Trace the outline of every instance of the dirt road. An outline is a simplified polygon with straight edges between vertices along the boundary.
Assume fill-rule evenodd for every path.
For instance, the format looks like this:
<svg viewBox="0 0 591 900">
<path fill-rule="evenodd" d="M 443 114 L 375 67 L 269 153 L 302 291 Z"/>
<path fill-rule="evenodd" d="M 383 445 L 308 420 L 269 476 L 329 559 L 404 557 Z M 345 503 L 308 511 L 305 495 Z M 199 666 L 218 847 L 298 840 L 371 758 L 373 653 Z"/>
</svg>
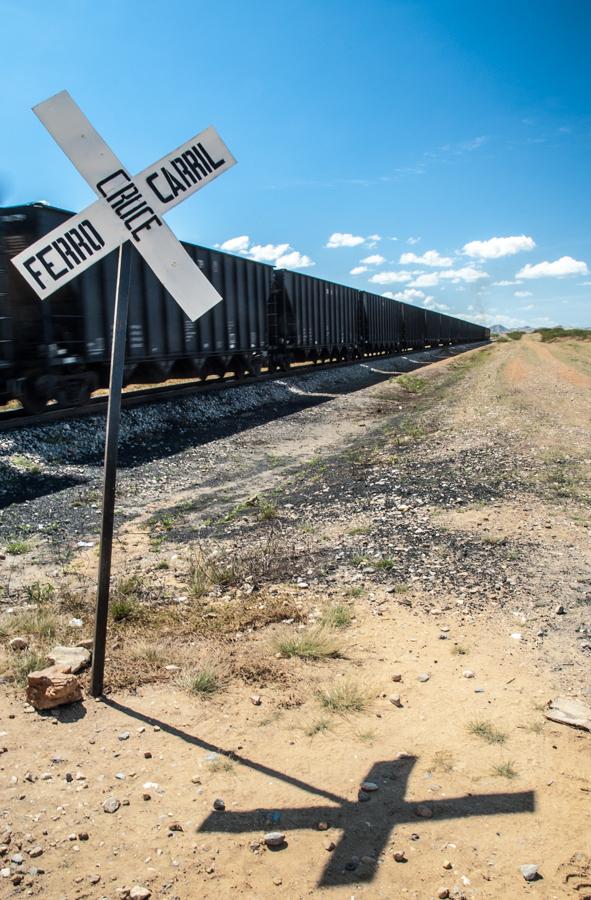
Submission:
<svg viewBox="0 0 591 900">
<path fill-rule="evenodd" d="M 2 895 L 77 898 L 140 896 L 191 898 L 248 897 L 423 898 L 590 897 L 591 735 L 544 720 L 543 709 L 549 698 L 563 695 L 591 702 L 591 453 L 591 345 L 579 341 L 542 345 L 535 335 L 436 363 L 418 373 L 349 392 L 225 437 L 219 463 L 203 478 L 203 457 L 189 447 L 158 466 L 161 491 L 123 499 L 130 510 L 119 530 L 114 595 L 117 615 L 110 625 L 107 698 L 40 715 L 24 705 L 22 682 L 27 660 L 8 648 L 8 639 L 24 633 L 33 652 L 86 636 L 91 620 L 95 549 L 81 549 L 64 567 L 44 551 L 5 560 L 6 565 L 31 564 L 39 588 L 9 592 L 4 599 L 0 739 L 0 834 L 13 832 L 0 863 Z M 279 847 L 266 847 L 263 836 L 275 830 L 286 835 Z M 538 879 L 526 883 L 519 867 L 537 864 Z M 183 490 L 169 488 L 175 469 L 183 472 Z"/>
</svg>

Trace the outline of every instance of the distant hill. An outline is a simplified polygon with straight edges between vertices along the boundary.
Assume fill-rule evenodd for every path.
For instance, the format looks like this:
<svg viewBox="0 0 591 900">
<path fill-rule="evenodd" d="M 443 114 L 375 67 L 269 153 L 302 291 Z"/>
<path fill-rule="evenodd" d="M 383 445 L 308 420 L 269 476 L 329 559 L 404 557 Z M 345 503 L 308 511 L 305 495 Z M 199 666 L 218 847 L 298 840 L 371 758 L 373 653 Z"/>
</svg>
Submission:
<svg viewBox="0 0 591 900">
<path fill-rule="evenodd" d="M 511 332 L 519 332 L 530 333 L 535 331 L 536 329 L 530 326 L 524 326 L 520 328 L 508 328 L 500 324 L 495 324 L 490 327 L 491 333 L 496 334 L 505 334 Z"/>
</svg>

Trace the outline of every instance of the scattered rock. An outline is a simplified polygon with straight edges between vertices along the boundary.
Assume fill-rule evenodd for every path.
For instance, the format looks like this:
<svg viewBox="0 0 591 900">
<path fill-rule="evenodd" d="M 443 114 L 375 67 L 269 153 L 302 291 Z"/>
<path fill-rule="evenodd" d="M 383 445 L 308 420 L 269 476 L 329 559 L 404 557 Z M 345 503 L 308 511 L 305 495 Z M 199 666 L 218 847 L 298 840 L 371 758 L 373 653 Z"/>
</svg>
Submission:
<svg viewBox="0 0 591 900">
<path fill-rule="evenodd" d="M 524 879 L 529 882 L 536 880 L 539 876 L 539 866 L 532 864 L 528 864 L 520 866 L 521 875 L 522 874 Z"/>
<path fill-rule="evenodd" d="M 317 824 L 317 829 L 320 831 L 324 831 L 328 830 L 329 826 L 327 822 L 325 821 L 319 821 Z"/>
<path fill-rule="evenodd" d="M 467 669 L 469 670 L 464 670 L 463 674 L 463 678 L 470 679 L 475 677 L 475 673 L 471 670 Z"/>
<path fill-rule="evenodd" d="M 17 636 L 10 640 L 9 645 L 10 649 L 14 651 L 19 651 L 26 650 L 29 645 L 27 638 Z"/>
<path fill-rule="evenodd" d="M 55 665 L 39 671 L 32 672 L 28 675 L 27 700 L 35 709 L 44 710 L 82 700 L 82 689 L 77 677 L 71 673 L 69 667 Z"/>
<path fill-rule="evenodd" d="M 390 703 L 395 706 L 401 709 L 403 705 L 399 694 L 392 694 L 389 698 Z"/>
<path fill-rule="evenodd" d="M 358 800 L 361 802 L 366 802 L 370 800 L 370 794 L 362 790 L 359 790 L 358 795 Z"/>
<path fill-rule="evenodd" d="M 43 848 L 40 846 L 35 846 L 28 851 L 29 856 L 32 858 L 36 858 L 42 855 L 43 853 Z"/>
<path fill-rule="evenodd" d="M 285 841 L 285 833 L 278 831 L 272 831 L 274 832 L 269 832 L 264 835 L 264 843 L 268 846 L 272 847 L 277 846 L 281 846 Z"/>
<path fill-rule="evenodd" d="M 423 683 L 429 681 L 430 677 L 430 673 L 421 673 L 417 678 L 418 681 Z"/>
<path fill-rule="evenodd" d="M 124 741 L 128 740 L 130 736 L 130 732 L 121 732 L 118 736 L 118 740 L 120 741 Z"/>
<path fill-rule="evenodd" d="M 447 870 L 451 870 L 453 866 L 452 865 L 451 861 L 447 860 L 445 860 L 443 864 L 443 868 Z"/>
<path fill-rule="evenodd" d="M 225 803 L 223 799 L 219 798 L 216 798 L 213 803 L 213 806 L 214 810 L 220 811 L 224 811 L 226 807 L 225 808 Z"/>
<path fill-rule="evenodd" d="M 376 783 L 368 781 L 364 781 L 361 786 L 361 790 L 368 792 L 374 792 L 380 789 Z"/>
<path fill-rule="evenodd" d="M 438 892 L 437 897 L 441 900 L 445 900 L 450 897 L 450 893 L 449 889 L 445 888 L 441 888 Z"/>
<path fill-rule="evenodd" d="M 250 696 L 251 703 L 255 706 L 260 706 L 262 702 L 261 696 L 257 694 Z"/>
<path fill-rule="evenodd" d="M 121 804 L 119 800 L 115 797 L 111 797 L 104 801 L 103 806 L 103 811 L 110 814 L 114 813 L 120 808 Z"/>
<path fill-rule="evenodd" d="M 147 887 L 136 885 L 132 887 L 129 893 L 130 900 L 148 900 L 151 896 L 151 891 Z"/>
<path fill-rule="evenodd" d="M 432 818 L 433 813 L 431 808 L 423 804 L 421 804 L 415 808 L 415 815 L 422 818 Z"/>
<path fill-rule="evenodd" d="M 273 879 L 273 884 L 277 886 L 280 886 L 282 883 L 282 878 L 279 876 L 275 876 Z"/>
<path fill-rule="evenodd" d="M 402 680 L 402 676 L 400 673 L 396 673 L 392 675 L 392 681 L 395 682 L 401 682 Z"/>
<path fill-rule="evenodd" d="M 173 673 L 177 673 L 181 670 L 180 666 L 173 664 L 169 664 L 164 667 L 166 672 Z"/>
<path fill-rule="evenodd" d="M 48 660 L 54 665 L 68 667 L 72 673 L 77 673 L 90 664 L 91 658 L 91 654 L 87 649 L 77 646 L 71 647 L 59 645 L 53 648 L 47 655 Z"/>
<path fill-rule="evenodd" d="M 549 702 L 545 714 L 546 718 L 561 724 L 565 724 L 591 731 L 591 707 L 578 700 L 574 700 L 567 698 L 561 697 Z"/>
<path fill-rule="evenodd" d="M 396 862 L 400 863 L 404 863 L 408 861 L 406 856 L 404 852 L 402 851 L 397 851 L 393 853 L 393 857 Z"/>
<path fill-rule="evenodd" d="M 559 604 L 555 609 L 554 611 L 556 615 L 565 615 L 566 611 L 565 607 L 561 604 Z"/>
<path fill-rule="evenodd" d="M 168 828 L 170 832 L 183 832 L 183 828 L 181 824 L 177 822 L 173 822 L 169 824 Z"/>
<path fill-rule="evenodd" d="M 324 842 L 324 847 L 326 851 L 331 852 L 335 850 L 336 848 L 336 843 L 332 840 L 328 840 Z"/>
</svg>

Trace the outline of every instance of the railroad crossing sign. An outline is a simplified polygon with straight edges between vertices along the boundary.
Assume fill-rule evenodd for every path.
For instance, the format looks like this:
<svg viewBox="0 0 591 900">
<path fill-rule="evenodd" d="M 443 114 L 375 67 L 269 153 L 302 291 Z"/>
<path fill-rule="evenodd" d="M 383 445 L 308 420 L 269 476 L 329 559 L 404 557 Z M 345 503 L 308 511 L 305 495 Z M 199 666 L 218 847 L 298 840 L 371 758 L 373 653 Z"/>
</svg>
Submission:
<svg viewBox="0 0 591 900">
<path fill-rule="evenodd" d="M 13 258 L 12 262 L 36 293 L 44 299 L 127 240 L 133 244 L 165 287 L 193 321 L 222 299 L 161 218 L 164 214 L 233 166 L 236 161 L 215 130 L 211 126 L 132 178 L 65 90 L 33 108 L 34 112 L 99 197 L 93 204 Z"/>
<path fill-rule="evenodd" d="M 119 251 L 105 450 L 104 487 L 91 688 L 93 696 L 101 696 L 103 689 L 105 652 L 113 535 L 117 453 L 132 258 L 128 248 L 133 244 L 169 293 L 192 320 L 196 320 L 222 299 L 162 219 L 162 215 L 234 165 L 236 161 L 215 130 L 211 126 L 133 178 L 65 90 L 33 108 L 35 113 L 100 199 L 12 259 L 13 263 L 38 296 L 43 300 L 117 247 Z"/>
<path fill-rule="evenodd" d="M 331 801 L 334 805 L 284 809 L 259 809 L 249 812 L 212 812 L 199 828 L 199 832 L 241 833 L 268 830 L 288 831 L 302 829 L 317 829 L 318 821 L 324 821 L 343 833 L 330 855 L 318 883 L 318 887 L 325 887 L 371 881 L 375 876 L 377 863 L 396 825 L 412 823 L 425 823 L 426 819 L 416 818 L 422 804 L 427 805 L 436 821 L 445 819 L 533 812 L 535 808 L 535 793 L 530 791 L 495 793 L 410 802 L 405 799 L 409 778 L 418 758 L 410 756 L 392 762 L 382 761 L 374 764 L 364 780 L 378 784 L 380 789 L 369 804 L 346 799 L 330 792 L 303 785 L 304 789 L 318 794 Z M 274 772 L 275 777 L 282 778 L 281 774 Z M 355 856 L 359 862 L 352 861 Z"/>
</svg>

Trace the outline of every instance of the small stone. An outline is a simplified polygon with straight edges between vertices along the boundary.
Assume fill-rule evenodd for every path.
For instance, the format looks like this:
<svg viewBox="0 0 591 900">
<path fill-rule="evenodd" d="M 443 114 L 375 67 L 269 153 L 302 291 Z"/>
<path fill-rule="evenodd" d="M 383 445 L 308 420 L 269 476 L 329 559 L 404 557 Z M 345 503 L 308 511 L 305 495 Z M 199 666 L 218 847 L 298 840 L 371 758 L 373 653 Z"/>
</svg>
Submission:
<svg viewBox="0 0 591 900">
<path fill-rule="evenodd" d="M 99 883 L 101 878 L 102 877 L 98 874 L 94 874 L 89 877 L 89 881 L 91 885 L 95 885 Z"/>
<path fill-rule="evenodd" d="M 82 700 L 82 689 L 77 677 L 69 671 L 69 667 L 55 665 L 39 671 L 29 673 L 27 680 L 27 701 L 36 709 L 40 710 L 53 708 L 61 705 L 76 702 Z"/>
<path fill-rule="evenodd" d="M 443 864 L 443 868 L 447 870 L 451 870 L 452 869 L 452 865 L 451 861 L 447 860 L 445 860 Z"/>
<path fill-rule="evenodd" d="M 69 667 L 70 672 L 76 673 L 90 664 L 91 659 L 91 655 L 89 651 L 82 647 L 77 646 L 73 647 L 61 646 L 56 646 L 47 655 L 48 660 L 54 665 Z"/>
<path fill-rule="evenodd" d="M 431 818 L 433 814 L 432 809 L 425 805 L 420 805 L 415 808 L 415 815 L 422 818 Z"/>
<path fill-rule="evenodd" d="M 256 694 L 255 695 L 251 695 L 250 699 L 252 704 L 255 706 L 259 706 L 262 704 L 262 700 L 260 696 L 261 695 Z"/>
<path fill-rule="evenodd" d="M 449 889 L 445 888 L 441 888 L 438 892 L 437 897 L 441 900 L 446 900 L 446 898 L 449 898 L 450 894 Z"/>
<path fill-rule="evenodd" d="M 537 865 L 531 864 L 528 864 L 520 866 L 520 870 L 523 877 L 526 881 L 530 882 L 536 880 L 538 877 L 539 871 L 538 873 L 539 868 Z"/>
<path fill-rule="evenodd" d="M 192 784 L 201 785 L 201 778 L 198 776 L 193 776 L 191 779 Z"/>
<path fill-rule="evenodd" d="M 358 800 L 361 802 L 366 802 L 370 800 L 370 794 L 369 794 L 362 790 L 359 790 L 358 795 Z"/>
<path fill-rule="evenodd" d="M 147 792 L 144 792 L 143 795 L 143 800 L 146 801 L 150 801 L 151 799 L 151 794 Z"/>
<path fill-rule="evenodd" d="M 174 822 L 169 824 L 168 828 L 170 832 L 183 832 L 183 828 L 181 824 L 178 822 Z"/>
<path fill-rule="evenodd" d="M 402 676 L 400 673 L 396 673 L 392 675 L 392 681 L 397 683 L 402 681 Z"/>
<path fill-rule="evenodd" d="M 517 641 L 521 641 L 522 639 L 522 634 L 518 632 L 516 632 L 511 634 L 511 638 Z"/>
<path fill-rule="evenodd" d="M 130 736 L 129 732 L 121 732 L 118 736 L 118 740 L 120 741 L 124 741 L 128 740 Z"/>
<path fill-rule="evenodd" d="M 331 852 L 335 850 L 336 848 L 336 843 L 332 840 L 328 840 L 324 842 L 324 847 L 326 851 Z"/>
<path fill-rule="evenodd" d="M 130 900 L 148 900 L 151 896 L 151 892 L 147 887 L 136 885 L 130 889 L 129 896 Z"/>
<path fill-rule="evenodd" d="M 115 813 L 119 809 L 121 805 L 119 800 L 115 797 L 111 797 L 104 801 L 103 806 L 103 811 L 110 814 Z"/>
<path fill-rule="evenodd" d="M 317 829 L 320 831 L 324 831 L 328 830 L 329 826 L 327 822 L 325 821 L 319 821 L 317 824 Z"/>
<path fill-rule="evenodd" d="M 268 846 L 281 846 L 285 841 L 285 833 L 278 831 L 272 831 L 274 832 L 269 832 L 264 835 L 264 843 Z"/>
<path fill-rule="evenodd" d="M 220 798 L 216 798 L 213 803 L 213 806 L 214 810 L 220 811 L 224 811 L 225 809 L 225 804 L 224 800 Z"/>
<path fill-rule="evenodd" d="M 24 857 L 19 853 L 15 853 L 10 858 L 13 863 L 17 865 L 21 865 L 24 861 Z"/>
<path fill-rule="evenodd" d="M 82 831 L 78 833 L 78 839 L 81 841 L 85 841 L 89 840 L 89 833 L 84 831 Z"/>
<path fill-rule="evenodd" d="M 180 671 L 180 666 L 172 664 L 169 664 L 164 667 L 167 672 L 172 673 L 176 673 Z"/>
<path fill-rule="evenodd" d="M 368 781 L 364 781 L 361 786 L 361 790 L 368 792 L 374 792 L 380 789 L 376 783 Z"/>
<path fill-rule="evenodd" d="M 80 647 L 92 652 L 94 642 L 92 638 L 82 639 L 77 642 L 76 646 Z"/>
<path fill-rule="evenodd" d="M 279 876 L 275 876 L 273 879 L 273 884 L 277 886 L 280 886 L 282 883 L 282 878 Z"/>
<path fill-rule="evenodd" d="M 399 694 L 392 694 L 389 698 L 390 703 L 395 706 L 401 709 L 403 705 Z"/>
<path fill-rule="evenodd" d="M 471 670 L 464 670 L 463 674 L 463 678 L 470 679 L 475 677 L 475 673 Z"/>
<path fill-rule="evenodd" d="M 555 609 L 554 611 L 556 615 L 565 615 L 566 611 L 565 607 L 561 604 L 559 604 Z"/>
<path fill-rule="evenodd" d="M 447 633 L 442 631 L 439 635 L 439 640 L 446 640 L 448 639 L 448 635 Z"/>
<path fill-rule="evenodd" d="M 399 863 L 403 863 L 407 862 L 407 859 L 404 852 L 402 851 L 396 851 L 393 855 L 394 860 Z"/>
<path fill-rule="evenodd" d="M 10 640 L 9 645 L 10 649 L 14 651 L 20 651 L 28 649 L 29 644 L 27 639 L 23 637 L 16 637 Z"/>
<path fill-rule="evenodd" d="M 145 759 L 151 759 L 152 757 L 152 753 L 149 751 L 144 751 L 144 755 L 143 753 Z"/>
<path fill-rule="evenodd" d="M 430 677 L 430 673 L 421 673 L 417 678 L 418 681 L 423 683 L 429 681 Z"/>
</svg>

